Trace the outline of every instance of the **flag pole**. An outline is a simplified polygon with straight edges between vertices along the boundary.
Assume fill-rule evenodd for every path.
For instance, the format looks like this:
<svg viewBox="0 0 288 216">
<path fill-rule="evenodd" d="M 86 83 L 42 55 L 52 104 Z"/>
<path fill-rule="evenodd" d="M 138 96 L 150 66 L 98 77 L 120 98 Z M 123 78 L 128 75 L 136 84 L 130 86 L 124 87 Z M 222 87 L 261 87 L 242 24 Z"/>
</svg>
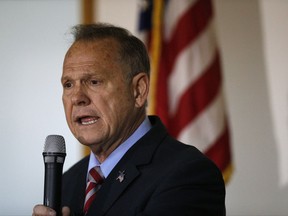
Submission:
<svg viewBox="0 0 288 216">
<path fill-rule="evenodd" d="M 156 90 L 158 75 L 158 69 L 161 49 L 162 25 L 163 0 L 159 0 L 154 2 L 155 6 L 154 4 L 155 9 L 153 10 L 152 19 L 152 31 L 151 52 L 151 65 L 152 71 L 150 79 L 151 84 L 150 87 L 150 94 L 148 110 L 148 114 L 153 115 L 157 114 L 156 113 Z"/>
<path fill-rule="evenodd" d="M 95 22 L 95 12 L 96 0 L 81 0 L 81 23 L 84 24 L 89 24 Z"/>
</svg>

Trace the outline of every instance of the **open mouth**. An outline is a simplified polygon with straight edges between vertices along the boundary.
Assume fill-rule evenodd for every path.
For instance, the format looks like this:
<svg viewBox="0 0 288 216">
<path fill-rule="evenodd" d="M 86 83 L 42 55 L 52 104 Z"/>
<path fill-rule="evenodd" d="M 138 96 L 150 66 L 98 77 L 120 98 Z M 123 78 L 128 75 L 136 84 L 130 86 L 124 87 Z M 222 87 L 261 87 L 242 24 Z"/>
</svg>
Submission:
<svg viewBox="0 0 288 216">
<path fill-rule="evenodd" d="M 84 125 L 90 125 L 94 124 L 98 121 L 99 117 L 89 116 L 85 116 L 83 117 L 79 117 L 77 121 L 79 124 Z"/>
</svg>

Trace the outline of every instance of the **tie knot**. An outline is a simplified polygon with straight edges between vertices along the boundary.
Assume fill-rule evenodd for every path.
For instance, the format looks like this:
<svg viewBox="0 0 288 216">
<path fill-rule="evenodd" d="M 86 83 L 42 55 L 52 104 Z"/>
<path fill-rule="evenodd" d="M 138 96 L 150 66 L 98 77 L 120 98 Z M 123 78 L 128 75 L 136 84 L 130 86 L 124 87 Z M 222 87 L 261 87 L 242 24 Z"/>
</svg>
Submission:
<svg viewBox="0 0 288 216">
<path fill-rule="evenodd" d="M 95 166 L 94 168 L 90 169 L 88 177 L 88 181 L 91 182 L 95 183 L 96 184 L 101 184 L 103 181 L 104 177 L 99 166 Z"/>
</svg>

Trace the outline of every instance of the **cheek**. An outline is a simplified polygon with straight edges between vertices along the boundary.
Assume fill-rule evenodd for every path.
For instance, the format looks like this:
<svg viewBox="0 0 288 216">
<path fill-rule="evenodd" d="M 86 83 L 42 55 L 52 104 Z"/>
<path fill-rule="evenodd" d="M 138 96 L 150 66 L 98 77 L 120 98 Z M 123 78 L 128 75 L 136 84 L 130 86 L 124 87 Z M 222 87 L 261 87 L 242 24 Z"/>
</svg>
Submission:
<svg viewBox="0 0 288 216">
<path fill-rule="evenodd" d="M 62 100 L 63 104 L 64 111 L 66 116 L 67 116 L 68 108 L 68 103 L 64 100 Z"/>
<path fill-rule="evenodd" d="M 62 97 L 62 101 L 65 114 L 66 119 L 68 123 L 68 125 L 71 120 L 72 106 L 69 104 L 67 99 L 63 98 Z"/>
<path fill-rule="evenodd" d="M 121 97 L 119 93 L 119 96 L 110 104 L 111 106 L 111 110 L 114 111 L 117 116 L 126 116 L 132 114 L 132 111 L 134 107 L 134 101 L 133 97 L 130 96 L 132 95 L 123 94 Z"/>
<path fill-rule="evenodd" d="M 125 111 L 124 106 L 127 106 L 127 102 L 122 100 L 124 99 L 122 98 L 119 93 L 117 96 L 113 96 L 111 95 L 104 97 L 98 98 L 98 100 L 96 101 L 94 101 L 95 107 L 100 111 L 102 116 L 105 120 L 107 123 L 117 121 L 117 120 L 119 117 L 119 116 L 123 115 Z"/>
</svg>

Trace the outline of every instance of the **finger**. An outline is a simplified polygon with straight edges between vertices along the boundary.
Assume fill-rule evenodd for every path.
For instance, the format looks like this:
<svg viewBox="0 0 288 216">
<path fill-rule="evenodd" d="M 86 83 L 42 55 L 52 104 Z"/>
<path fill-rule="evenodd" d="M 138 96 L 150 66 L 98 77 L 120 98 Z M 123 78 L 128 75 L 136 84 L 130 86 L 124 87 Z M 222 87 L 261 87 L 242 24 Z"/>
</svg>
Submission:
<svg viewBox="0 0 288 216">
<path fill-rule="evenodd" d="M 39 205 L 41 204 L 34 206 L 33 211 L 33 212 L 32 216 L 56 216 L 56 212 L 52 209 L 43 205 Z"/>
<path fill-rule="evenodd" d="M 70 216 L 70 208 L 66 206 L 62 208 L 62 216 Z"/>
</svg>

